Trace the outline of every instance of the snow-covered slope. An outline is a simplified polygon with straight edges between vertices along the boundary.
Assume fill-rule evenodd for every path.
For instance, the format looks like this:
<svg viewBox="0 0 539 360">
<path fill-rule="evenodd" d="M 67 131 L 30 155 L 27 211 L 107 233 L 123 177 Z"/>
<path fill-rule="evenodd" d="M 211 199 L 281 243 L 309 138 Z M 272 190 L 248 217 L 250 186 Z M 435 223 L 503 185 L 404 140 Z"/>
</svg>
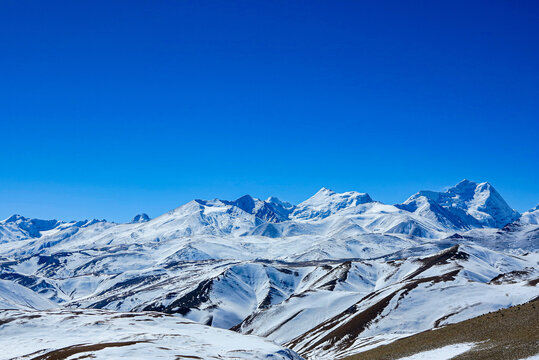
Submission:
<svg viewBox="0 0 539 360">
<path fill-rule="evenodd" d="M 302 360 L 299 356 L 293 352 L 264 339 L 253 336 L 245 336 L 226 330 L 213 328 L 161 313 L 121 313 L 98 310 L 80 310 L 28 311 L 13 310 L 0 312 L 0 347 L 2 351 L 0 359 L 65 359 L 69 358 L 118 359 L 249 359 Z"/>
<path fill-rule="evenodd" d="M 273 327 L 268 337 L 285 340 L 286 345 L 309 358 L 314 357 L 333 358 L 345 356 L 405 336 L 447 324 L 460 321 L 495 310 L 526 302 L 536 297 L 539 291 L 534 285 L 539 277 L 536 256 L 531 258 L 507 256 L 481 247 L 466 245 L 455 245 L 433 255 L 390 261 L 384 265 L 393 267 L 393 271 L 384 271 L 384 277 L 377 279 L 372 291 L 365 293 L 355 302 L 343 308 L 335 315 L 299 335 L 287 323 L 280 327 Z M 272 326 L 270 320 L 273 316 L 260 316 L 261 324 L 251 323 L 255 331 L 249 333 L 256 334 Z M 295 334 L 295 338 L 287 340 Z"/>
<path fill-rule="evenodd" d="M 533 208 L 522 214 L 518 222 L 522 224 L 535 224 L 535 225 L 539 224 L 539 204 Z"/>
<path fill-rule="evenodd" d="M 37 309 L 39 310 L 56 308 L 60 306 L 47 298 L 14 281 L 0 280 L 0 311 L 3 309 Z"/>
<path fill-rule="evenodd" d="M 62 252 L 48 256 L 36 255 L 3 265 L 1 274 L 3 278 L 21 282 L 41 297 L 48 297 L 66 308 L 95 308 L 119 311 L 153 311 L 173 314 L 215 327 L 232 328 L 243 333 L 263 336 L 310 356 L 316 354 L 322 358 L 331 358 L 352 353 L 379 340 L 386 341 L 433 327 L 438 319 L 444 318 L 450 321 L 472 317 L 488 311 L 524 302 L 539 295 L 538 288 L 527 284 L 539 277 L 537 270 L 539 255 L 525 250 L 508 254 L 486 248 L 494 240 L 484 233 L 485 238 L 463 237 L 425 243 L 419 246 L 405 248 L 378 259 L 363 260 L 277 261 L 200 260 L 190 261 L 177 260 L 176 256 L 160 257 L 160 250 L 154 250 L 155 259 L 146 254 L 152 250 L 137 251 L 118 248 L 101 252 L 96 249 L 68 253 Z M 399 300 L 384 307 L 384 314 L 377 322 L 388 322 L 383 328 L 369 326 L 354 334 L 346 344 L 335 347 L 340 335 L 329 342 L 331 348 L 324 350 L 328 342 L 312 343 L 311 339 L 319 336 L 326 337 L 331 332 L 320 333 L 315 329 L 325 323 L 346 324 L 347 316 L 373 310 L 379 302 L 390 295 Z M 537 249 L 539 238 L 534 232 L 523 245 Z M 508 229 L 494 236 L 517 236 Z M 430 316 L 418 317 L 421 312 L 427 312 Z M 488 302 L 483 298 L 488 293 Z M 400 319 L 395 324 L 391 319 Z"/>
</svg>

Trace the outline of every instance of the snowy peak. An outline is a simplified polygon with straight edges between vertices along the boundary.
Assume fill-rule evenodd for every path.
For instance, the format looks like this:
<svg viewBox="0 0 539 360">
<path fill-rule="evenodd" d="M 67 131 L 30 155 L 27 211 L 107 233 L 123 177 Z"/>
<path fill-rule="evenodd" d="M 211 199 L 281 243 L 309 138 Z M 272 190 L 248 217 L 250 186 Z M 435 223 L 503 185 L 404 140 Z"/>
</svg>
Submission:
<svg viewBox="0 0 539 360">
<path fill-rule="evenodd" d="M 511 208 L 489 182 L 477 183 L 466 179 L 444 192 L 425 191 L 421 191 L 411 197 L 405 202 L 399 205 L 400 208 L 408 207 L 420 198 L 425 198 L 447 210 L 444 215 L 439 212 L 435 216 L 443 215 L 448 221 L 458 227 L 501 227 L 518 219 L 519 214 Z"/>
<path fill-rule="evenodd" d="M 146 230 L 154 235 L 151 237 L 161 239 L 171 236 L 175 238 L 188 237 L 202 235 L 220 235 L 218 236 L 230 235 L 235 236 L 249 231 L 263 222 L 251 214 L 236 206 L 230 202 L 217 199 L 211 200 L 205 200 L 195 199 L 146 223 L 141 230 Z"/>
<path fill-rule="evenodd" d="M 468 214 L 479 222 L 482 226 L 497 227 L 501 227 L 516 220 L 519 216 L 518 212 L 512 209 L 490 183 L 486 182 L 477 184 L 468 180 L 464 180 L 448 191 L 452 196 L 454 206 L 459 207 L 465 210 Z"/>
<path fill-rule="evenodd" d="M 291 211 L 295 206 L 288 202 L 284 201 L 282 201 L 276 197 L 272 196 L 265 200 L 266 203 L 269 203 L 282 208 L 288 211 Z"/>
<path fill-rule="evenodd" d="M 140 213 L 142 214 L 138 214 L 132 219 L 131 223 L 142 223 L 146 222 L 150 220 L 150 217 L 145 213 Z"/>
<path fill-rule="evenodd" d="M 467 229 L 470 227 L 458 217 L 454 215 L 449 211 L 440 205 L 430 197 L 421 194 L 421 192 L 404 201 L 404 203 L 394 205 L 398 208 L 416 214 L 422 218 L 426 218 L 437 224 L 443 228 L 446 228 L 454 230 L 461 229 Z"/>
<path fill-rule="evenodd" d="M 253 211 L 258 203 L 261 201 L 257 199 L 255 203 L 255 199 L 249 195 L 244 195 L 233 202 L 234 205 L 240 208 L 249 213 L 253 213 Z"/>
<path fill-rule="evenodd" d="M 15 223 L 19 222 L 28 221 L 29 219 L 24 217 L 24 216 L 17 214 L 15 214 L 2 221 L 4 223 Z"/>
<path fill-rule="evenodd" d="M 57 220 L 50 220 L 32 219 L 16 214 L 0 222 L 0 233 L 2 240 L 22 238 L 26 237 L 37 238 L 41 236 L 41 232 L 51 230 L 64 223 Z"/>
<path fill-rule="evenodd" d="M 223 201 L 226 203 L 237 207 L 250 214 L 254 215 L 258 218 L 267 222 L 277 223 L 287 220 L 290 213 L 293 210 L 294 206 L 286 202 L 281 201 L 275 197 L 270 197 L 266 201 L 254 198 L 249 195 L 245 195 L 234 201 Z"/>
<path fill-rule="evenodd" d="M 301 219 L 305 220 L 314 219 L 323 219 L 344 209 L 357 206 L 363 204 L 368 203 L 373 201 L 367 193 L 361 193 L 353 191 L 341 193 L 337 193 L 324 187 L 315 194 L 315 195 L 298 205 L 292 213 L 290 217 L 293 219 Z"/>
</svg>

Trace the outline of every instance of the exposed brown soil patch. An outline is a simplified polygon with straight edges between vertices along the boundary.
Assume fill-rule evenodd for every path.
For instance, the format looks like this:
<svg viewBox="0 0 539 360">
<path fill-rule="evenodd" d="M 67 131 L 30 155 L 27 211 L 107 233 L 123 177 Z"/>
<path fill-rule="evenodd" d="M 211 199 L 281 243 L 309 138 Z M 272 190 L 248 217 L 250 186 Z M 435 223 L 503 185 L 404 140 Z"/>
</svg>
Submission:
<svg viewBox="0 0 539 360">
<path fill-rule="evenodd" d="M 139 343 L 146 342 L 148 341 L 129 341 L 125 342 L 118 342 L 104 343 L 89 345 L 75 345 L 51 351 L 42 355 L 32 358 L 32 360 L 63 360 L 75 354 L 101 350 L 110 347 L 120 347 L 133 345 Z"/>
<path fill-rule="evenodd" d="M 469 255 L 463 252 L 459 251 L 459 244 L 445 250 L 438 254 L 428 257 L 423 258 L 419 260 L 423 265 L 421 266 L 415 271 L 404 278 L 404 280 L 412 279 L 413 278 L 425 271 L 436 265 L 441 265 L 448 264 L 450 260 L 458 260 L 456 259 L 464 260 L 470 257 Z"/>
<path fill-rule="evenodd" d="M 490 280 L 489 284 L 495 284 L 495 285 L 516 283 L 517 282 L 522 278 L 529 274 L 531 272 L 527 270 L 516 270 L 518 271 L 513 271 L 506 273 L 501 274 L 497 276 Z"/>
<path fill-rule="evenodd" d="M 27 316 L 9 317 L 11 318 L 0 319 L 0 326 L 8 323 L 15 320 L 25 319 L 26 320 L 30 320 L 32 319 L 42 317 L 39 315 L 25 315 Z"/>
</svg>

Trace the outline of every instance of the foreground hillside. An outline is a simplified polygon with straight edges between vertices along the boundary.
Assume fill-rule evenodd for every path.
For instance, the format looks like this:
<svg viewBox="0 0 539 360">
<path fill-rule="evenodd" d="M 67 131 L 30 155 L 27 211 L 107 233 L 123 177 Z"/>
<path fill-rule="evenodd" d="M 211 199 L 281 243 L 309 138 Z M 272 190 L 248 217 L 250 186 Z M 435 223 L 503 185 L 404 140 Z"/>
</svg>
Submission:
<svg viewBox="0 0 539 360">
<path fill-rule="evenodd" d="M 437 329 L 433 331 L 426 331 L 362 353 L 345 358 L 344 360 L 395 359 L 423 353 L 427 360 L 429 353 L 432 359 L 439 358 L 436 351 L 448 352 L 452 347 L 461 353 L 451 358 L 455 360 L 514 360 L 523 359 L 539 354 L 539 302 L 536 298 L 534 301 L 521 305 L 501 310 Z"/>
<path fill-rule="evenodd" d="M 297 354 L 261 338 L 253 336 L 245 336 L 226 330 L 209 327 L 173 316 L 160 313 L 125 313 L 96 310 L 71 311 L 58 309 L 46 311 L 8 310 L 0 312 L 0 358 L 7 359 L 59 360 L 66 359 L 127 359 L 246 359 L 302 360 Z"/>
</svg>

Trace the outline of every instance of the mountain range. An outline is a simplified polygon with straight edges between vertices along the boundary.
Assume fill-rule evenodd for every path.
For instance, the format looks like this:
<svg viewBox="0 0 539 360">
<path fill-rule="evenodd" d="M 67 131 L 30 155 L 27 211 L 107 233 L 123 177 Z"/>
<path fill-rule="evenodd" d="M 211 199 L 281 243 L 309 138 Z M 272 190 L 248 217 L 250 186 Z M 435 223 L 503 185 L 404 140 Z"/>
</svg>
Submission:
<svg viewBox="0 0 539 360">
<path fill-rule="evenodd" d="M 136 215 L 130 223 L 115 223 L 102 220 L 68 221 L 30 219 L 16 214 L 0 222 L 0 309 L 11 309 L 10 318 L 38 316 L 46 329 L 68 334 L 64 318 L 91 333 L 99 320 L 117 329 L 116 316 L 135 316 L 145 319 L 163 315 L 168 327 L 174 320 L 189 323 L 185 328 L 208 333 L 232 330 L 228 336 L 245 341 L 252 358 L 267 356 L 285 359 L 333 359 L 355 354 L 409 335 L 461 321 L 538 297 L 539 261 L 539 206 L 520 214 L 509 206 L 491 184 L 464 180 L 443 192 L 419 191 L 400 204 L 389 205 L 373 200 L 369 194 L 352 191 L 340 193 L 324 188 L 302 203 L 294 205 L 273 197 L 263 200 L 246 195 L 236 200 L 194 200 L 153 219 L 145 214 Z M 126 350 L 141 340 L 157 344 L 161 328 L 152 325 L 147 328 L 149 338 L 137 338 Z M 45 347 L 34 351 L 57 351 L 61 345 L 49 339 Z M 125 338 L 121 330 L 110 331 L 109 338 Z M 23 328 L 33 337 L 32 325 Z M 87 320 L 82 325 L 75 313 Z M 14 356 L 28 355 L 22 350 Z M 210 354 L 211 343 L 204 349 Z"/>
</svg>

